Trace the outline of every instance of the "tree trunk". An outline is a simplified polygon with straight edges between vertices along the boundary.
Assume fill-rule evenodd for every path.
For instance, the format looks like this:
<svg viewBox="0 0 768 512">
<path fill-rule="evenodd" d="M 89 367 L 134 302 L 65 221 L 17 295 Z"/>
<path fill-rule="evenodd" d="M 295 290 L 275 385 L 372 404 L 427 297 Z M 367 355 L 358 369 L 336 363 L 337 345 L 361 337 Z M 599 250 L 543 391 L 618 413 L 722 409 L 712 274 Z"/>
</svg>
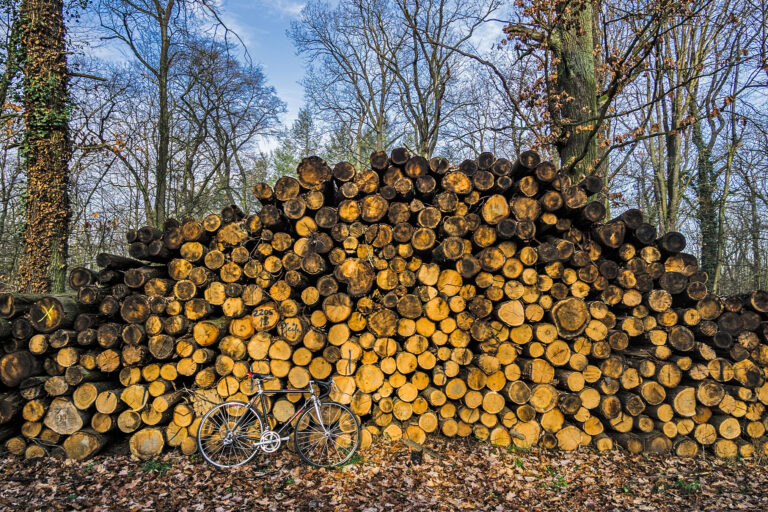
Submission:
<svg viewBox="0 0 768 512">
<path fill-rule="evenodd" d="M 21 290 L 29 292 L 61 292 L 65 289 L 69 222 L 71 213 L 67 188 L 69 178 L 68 169 L 70 150 L 66 105 L 67 99 L 67 64 L 65 50 L 65 32 L 62 0 L 24 0 L 20 8 L 20 38 L 25 57 L 23 64 L 24 78 L 24 108 L 25 130 L 22 150 L 27 176 L 27 198 L 24 254 L 19 269 Z"/>
<path fill-rule="evenodd" d="M 761 290 L 762 280 L 762 267 L 761 263 L 763 257 L 760 245 L 761 232 L 760 231 L 762 226 L 761 217 L 758 213 L 757 206 L 757 199 L 753 191 L 750 191 L 748 200 L 750 205 L 751 220 L 750 231 L 750 246 L 752 258 L 751 267 L 752 265 L 752 286 L 757 290 Z M 715 268 L 715 273 L 708 275 L 719 277 L 719 269 Z"/>
<path fill-rule="evenodd" d="M 697 208 L 697 213 L 701 234 L 701 257 L 700 264 L 701 270 L 707 273 L 710 277 L 708 284 L 711 292 L 718 292 L 714 287 L 715 281 L 714 277 L 716 273 L 720 251 L 719 246 L 722 242 L 718 235 L 718 222 L 714 194 L 717 185 L 714 167 L 711 157 L 711 148 L 704 142 L 701 126 L 701 120 L 693 125 L 693 141 L 697 148 L 698 154 L 698 160 L 696 182 L 696 190 L 698 203 Z"/>
<path fill-rule="evenodd" d="M 167 174 L 169 162 L 170 126 L 169 93 L 168 86 L 170 62 L 170 36 L 168 32 L 168 26 L 172 11 L 175 7 L 175 0 L 169 0 L 159 19 L 160 23 L 161 39 L 158 72 L 158 94 L 159 108 L 157 126 L 158 134 L 157 159 L 155 172 L 156 186 L 156 192 L 153 219 L 155 227 L 161 228 L 166 218 L 166 210 Z"/>
<path fill-rule="evenodd" d="M 556 111 L 554 118 L 564 125 L 556 144 L 562 166 L 570 170 L 570 175 L 581 176 L 594 173 L 598 155 L 597 138 L 592 133 L 597 115 L 596 83 L 594 62 L 593 7 L 592 2 L 582 2 L 576 7 L 569 2 L 559 2 L 558 7 L 558 15 L 562 20 L 553 39 L 553 51 L 558 59 L 557 72 L 555 96 L 564 96 L 559 107 L 550 104 Z"/>
</svg>

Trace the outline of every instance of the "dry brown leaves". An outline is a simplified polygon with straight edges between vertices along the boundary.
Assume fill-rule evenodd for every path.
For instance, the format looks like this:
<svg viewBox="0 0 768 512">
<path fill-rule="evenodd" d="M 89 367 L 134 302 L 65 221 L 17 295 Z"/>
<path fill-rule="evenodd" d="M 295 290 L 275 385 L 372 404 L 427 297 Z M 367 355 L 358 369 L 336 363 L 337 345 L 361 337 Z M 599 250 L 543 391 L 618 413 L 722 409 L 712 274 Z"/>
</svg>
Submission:
<svg viewBox="0 0 768 512">
<path fill-rule="evenodd" d="M 355 463 L 338 470 L 311 469 L 287 450 L 234 470 L 218 470 L 204 464 L 200 458 L 169 454 L 155 461 L 139 462 L 123 456 L 103 456 L 86 463 L 48 459 L 30 461 L 8 458 L 0 461 L 0 510 L 212 510 L 216 511 L 239 510 L 406 511 L 417 510 L 569 510 L 768 510 L 768 467 L 750 462 L 729 462 L 708 458 L 684 459 L 668 456 L 632 456 L 620 451 L 604 454 L 587 451 L 567 453 L 539 450 L 523 451 L 500 449 L 468 440 L 435 440 L 429 446 L 442 456 L 438 460 L 425 454 L 419 464 L 413 463 L 409 449 L 402 444 L 380 443 L 362 454 Z"/>
</svg>

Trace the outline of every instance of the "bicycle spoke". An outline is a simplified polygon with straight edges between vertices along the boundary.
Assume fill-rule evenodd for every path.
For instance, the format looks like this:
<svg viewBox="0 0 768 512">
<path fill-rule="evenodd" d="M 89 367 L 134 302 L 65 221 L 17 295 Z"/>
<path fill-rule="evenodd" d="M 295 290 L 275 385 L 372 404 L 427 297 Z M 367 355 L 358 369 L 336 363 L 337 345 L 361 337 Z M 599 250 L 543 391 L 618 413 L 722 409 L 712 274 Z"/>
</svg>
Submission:
<svg viewBox="0 0 768 512">
<path fill-rule="evenodd" d="M 338 457 L 336 463 L 343 461 L 344 459 L 338 451 L 335 440 L 334 439 L 330 439 L 330 443 L 327 443 L 333 448 L 336 453 Z M 330 455 L 330 451 L 329 449 L 329 453 Z"/>
<path fill-rule="evenodd" d="M 305 436 L 302 432 L 301 436 L 303 437 L 300 440 L 300 444 L 303 446 L 311 447 L 317 445 L 323 439 L 317 436 Z"/>
<path fill-rule="evenodd" d="M 348 409 L 341 405 L 333 402 L 318 403 L 317 409 L 308 410 L 297 422 L 295 437 L 297 449 L 304 459 L 318 466 L 335 466 L 343 463 L 351 457 L 356 449 L 359 441 L 359 426 L 355 417 Z"/>
<path fill-rule="evenodd" d="M 318 448 L 319 448 L 318 460 L 322 463 L 326 461 L 325 455 L 327 447 L 327 443 L 323 442 L 322 443 Z"/>
<path fill-rule="evenodd" d="M 212 423 L 215 428 L 212 430 L 218 430 L 222 427 L 222 423 L 219 421 L 218 416 L 218 410 L 216 413 L 209 417 L 209 421 Z"/>
<path fill-rule="evenodd" d="M 324 438 L 320 437 L 318 437 L 313 440 L 313 438 L 309 437 L 305 443 L 303 445 L 311 448 L 314 447 L 319 446 L 324 440 Z"/>
<path fill-rule="evenodd" d="M 306 452 L 313 454 L 312 456 L 313 460 L 316 456 L 319 461 L 322 457 L 323 449 L 325 445 L 325 438 L 319 438 L 314 441 L 308 445 L 306 445 Z"/>
<path fill-rule="evenodd" d="M 323 429 L 314 427 L 315 428 L 308 428 L 301 431 L 305 432 L 307 432 L 306 431 L 319 433 L 324 435 L 325 433 L 325 431 Z"/>
<path fill-rule="evenodd" d="M 223 451 L 226 446 L 222 442 L 217 449 L 212 452 L 212 455 L 218 454 L 219 452 Z"/>
<path fill-rule="evenodd" d="M 352 425 L 350 430 L 349 431 L 344 428 L 341 421 L 337 421 L 332 425 L 327 428 L 331 432 L 350 432 L 354 430 L 356 430 L 354 424 Z"/>
<path fill-rule="evenodd" d="M 332 440 L 335 444 L 335 445 L 343 450 L 347 448 L 351 445 L 353 444 L 350 439 L 348 443 L 343 443 L 339 442 L 340 438 L 336 437 L 337 438 L 332 438 Z"/>
<path fill-rule="evenodd" d="M 260 438 L 261 425 L 260 418 L 246 403 L 224 403 L 216 407 L 208 413 L 200 427 L 198 443 L 202 454 L 208 461 L 220 467 L 231 467 L 239 465 L 251 459 L 257 451 L 257 447 L 253 445 L 251 434 L 257 434 L 256 439 Z"/>
</svg>

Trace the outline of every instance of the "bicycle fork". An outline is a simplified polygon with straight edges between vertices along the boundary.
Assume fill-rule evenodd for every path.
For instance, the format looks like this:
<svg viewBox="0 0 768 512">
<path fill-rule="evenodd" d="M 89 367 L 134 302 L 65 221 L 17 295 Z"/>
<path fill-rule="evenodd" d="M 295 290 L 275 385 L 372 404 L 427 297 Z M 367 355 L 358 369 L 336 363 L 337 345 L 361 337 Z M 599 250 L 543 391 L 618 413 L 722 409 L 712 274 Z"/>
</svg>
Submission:
<svg viewBox="0 0 768 512">
<path fill-rule="evenodd" d="M 313 401 L 313 405 L 315 412 L 317 416 L 318 422 L 322 428 L 324 433 L 326 437 L 330 436 L 330 432 L 323 422 L 322 416 L 319 407 L 319 401 L 315 395 L 314 396 L 314 391 L 312 382 L 310 380 L 310 389 L 312 392 L 312 396 L 311 400 Z"/>
</svg>

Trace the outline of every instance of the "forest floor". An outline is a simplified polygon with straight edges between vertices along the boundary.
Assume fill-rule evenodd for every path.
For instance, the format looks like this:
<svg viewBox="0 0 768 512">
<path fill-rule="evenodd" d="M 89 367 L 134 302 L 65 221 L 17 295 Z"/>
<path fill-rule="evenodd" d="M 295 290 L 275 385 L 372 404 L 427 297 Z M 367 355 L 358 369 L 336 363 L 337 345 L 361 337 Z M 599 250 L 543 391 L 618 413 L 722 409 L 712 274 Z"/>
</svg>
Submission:
<svg viewBox="0 0 768 512">
<path fill-rule="evenodd" d="M 408 447 L 400 443 L 377 443 L 341 469 L 328 470 L 309 468 L 287 449 L 233 470 L 218 470 L 204 464 L 200 457 L 169 454 L 144 463 L 123 455 L 103 455 L 85 463 L 50 458 L 27 461 L 12 457 L 0 458 L 0 510 L 54 510 L 189 511 L 266 510 L 373 511 L 534 510 L 572 511 L 633 510 L 768 510 L 768 466 L 763 462 L 723 461 L 708 457 L 686 459 L 660 455 L 632 456 L 621 450 L 600 454 L 590 450 L 567 453 L 538 450 L 501 449 L 469 440 L 437 440 L 427 442 L 438 458 L 424 454 L 420 462 L 412 458 Z"/>
</svg>

